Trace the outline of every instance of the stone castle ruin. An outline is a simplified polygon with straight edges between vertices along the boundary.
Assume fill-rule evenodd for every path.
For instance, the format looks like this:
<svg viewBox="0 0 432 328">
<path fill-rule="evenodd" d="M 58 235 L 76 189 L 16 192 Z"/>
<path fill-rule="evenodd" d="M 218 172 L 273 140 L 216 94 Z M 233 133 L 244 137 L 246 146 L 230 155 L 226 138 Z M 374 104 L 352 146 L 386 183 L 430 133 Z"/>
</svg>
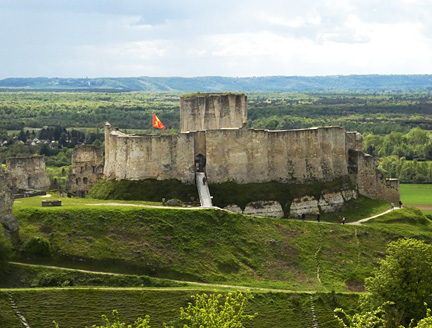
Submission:
<svg viewBox="0 0 432 328">
<path fill-rule="evenodd" d="M 5 232 L 9 233 L 13 232 L 18 231 L 18 224 L 17 220 L 14 216 L 12 211 L 12 207 L 14 200 L 13 194 L 9 186 L 9 182 L 0 170 L 0 222 Z M 1 230 L 0 233 L 4 233 Z"/>
<path fill-rule="evenodd" d="M 119 179 L 135 180 L 154 179 L 161 180 L 176 179 L 188 184 L 197 184 L 201 202 L 210 197 L 208 185 L 235 180 L 238 184 L 274 182 L 299 184 L 330 181 L 340 178 L 351 180 L 353 187 L 349 190 L 342 190 L 338 193 L 323 195 L 319 200 L 304 194 L 304 199 L 295 199 L 290 206 L 290 215 L 297 216 L 303 213 L 316 213 L 319 209 L 331 211 L 345 201 L 357 197 L 358 193 L 371 198 L 384 200 L 395 203 L 399 201 L 399 181 L 385 179 L 377 169 L 377 163 L 373 157 L 362 152 L 363 142 L 362 136 L 356 132 L 348 132 L 342 127 L 329 127 L 274 131 L 251 129 L 247 129 L 247 99 L 244 94 L 234 93 L 206 93 L 181 97 L 180 116 L 180 133 L 176 135 L 128 135 L 113 128 L 108 122 L 105 126 L 105 160 L 104 175 L 106 179 Z M 261 204 L 250 204 L 261 209 Z"/>
<path fill-rule="evenodd" d="M 12 157 L 6 159 L 6 171 L 5 175 L 10 181 L 10 185 L 14 193 L 21 193 L 28 190 L 47 191 L 50 186 L 50 182 L 46 174 L 46 168 L 45 161 L 43 156 L 31 156 L 29 157 Z"/>
<path fill-rule="evenodd" d="M 72 169 L 67 181 L 66 190 L 74 194 L 78 197 L 85 197 L 91 188 L 99 179 L 103 177 L 103 156 L 101 148 L 97 146 L 84 144 L 75 147 L 72 153 Z"/>
</svg>

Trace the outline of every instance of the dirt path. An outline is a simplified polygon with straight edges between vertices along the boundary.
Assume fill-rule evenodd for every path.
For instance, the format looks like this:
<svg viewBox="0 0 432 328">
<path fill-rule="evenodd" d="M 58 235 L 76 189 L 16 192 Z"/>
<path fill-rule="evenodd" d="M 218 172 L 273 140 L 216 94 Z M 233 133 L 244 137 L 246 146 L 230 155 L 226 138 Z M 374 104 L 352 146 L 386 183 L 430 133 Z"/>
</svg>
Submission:
<svg viewBox="0 0 432 328">
<path fill-rule="evenodd" d="M 300 293 L 315 294 L 315 291 L 298 291 L 286 289 L 263 288 L 257 287 L 251 287 L 235 285 L 204 283 L 188 281 L 182 281 L 178 280 L 157 278 L 151 277 L 153 279 L 159 280 L 163 280 L 195 286 L 211 287 L 222 288 L 239 289 L 244 290 L 272 292 L 295 293 Z M 29 264 L 18 262 L 12 261 L 8 263 L 23 266 L 36 267 L 63 270 L 68 271 L 107 275 L 124 276 L 130 275 L 132 274 L 127 274 L 107 272 L 96 271 L 81 269 L 75 269 L 71 268 L 48 265 Z M 131 290 L 144 289 L 164 289 L 170 290 L 185 289 L 185 287 L 114 287 L 105 287 L 83 286 L 79 286 L 77 287 L 70 287 L 73 289 L 80 288 L 103 289 L 127 289 Z M 22 289 L 29 289 L 33 290 L 36 288 L 0 288 L 0 290 L 7 291 L 12 291 Z M 41 287 L 40 289 L 46 290 L 46 287 Z M 59 287 L 63 289 L 67 289 L 67 287 Z"/>
</svg>

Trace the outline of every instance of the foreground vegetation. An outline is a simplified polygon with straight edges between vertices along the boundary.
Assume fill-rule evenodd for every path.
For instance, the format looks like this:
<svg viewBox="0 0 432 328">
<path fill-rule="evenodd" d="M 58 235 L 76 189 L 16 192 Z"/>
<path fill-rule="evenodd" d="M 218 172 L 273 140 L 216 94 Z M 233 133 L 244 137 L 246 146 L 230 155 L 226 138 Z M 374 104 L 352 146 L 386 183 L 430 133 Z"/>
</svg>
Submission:
<svg viewBox="0 0 432 328">
<path fill-rule="evenodd" d="M 124 273 L 128 275 L 110 275 L 24 266 L 16 264 L 9 265 L 1 278 L 1 287 L 16 287 L 0 291 L 0 323 L 10 327 L 19 327 L 9 304 L 9 293 L 32 327 L 49 327 L 54 319 L 63 327 L 81 327 L 87 324 L 99 324 L 99 316 L 117 309 L 125 322 L 132 323 L 137 317 L 149 314 L 154 327 L 170 322 L 178 316 L 178 307 L 186 306 L 192 294 L 213 291 L 223 293 L 243 287 L 251 288 L 254 298 L 248 305 L 248 313 L 260 313 L 252 321 L 245 323 L 245 327 L 285 327 L 288 320 L 291 327 L 310 327 L 315 320 L 322 327 L 335 327 L 337 322 L 333 314 L 333 308 L 342 307 L 352 314 L 358 312 L 358 292 L 364 291 L 364 279 L 370 276 L 385 255 L 386 244 L 406 236 L 432 242 L 432 221 L 415 208 L 405 208 L 374 219 L 361 226 L 320 223 L 288 219 L 259 218 L 215 210 L 174 209 L 130 206 L 121 206 L 126 201 L 115 201 L 118 205 L 107 205 L 113 201 L 62 198 L 63 206 L 56 208 L 41 207 L 41 196 L 15 200 L 14 212 L 20 223 L 19 235 L 14 236 L 14 261 L 49 264 L 58 266 Z M 179 283 L 178 280 L 224 284 L 229 286 L 223 287 L 213 285 L 196 287 Z M 354 213 L 356 206 L 367 208 L 375 204 L 362 205 L 352 202 L 346 213 Z M 162 205 L 157 203 L 131 202 L 135 205 Z M 67 299 L 67 310 L 63 307 Z"/>
</svg>

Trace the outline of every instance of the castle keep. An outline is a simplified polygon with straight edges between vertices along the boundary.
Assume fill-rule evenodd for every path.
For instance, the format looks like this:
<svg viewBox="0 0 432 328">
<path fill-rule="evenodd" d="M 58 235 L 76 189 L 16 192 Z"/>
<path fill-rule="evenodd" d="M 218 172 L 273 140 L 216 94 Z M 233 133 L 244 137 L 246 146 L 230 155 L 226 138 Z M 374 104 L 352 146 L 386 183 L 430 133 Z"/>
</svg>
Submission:
<svg viewBox="0 0 432 328">
<path fill-rule="evenodd" d="M 342 127 L 330 127 L 275 131 L 247 129 L 247 99 L 244 94 L 230 93 L 207 93 L 181 97 L 180 120 L 181 133 L 174 135 L 127 135 L 111 127 L 107 122 L 105 126 L 105 160 L 104 175 L 106 179 L 125 179 L 132 180 L 155 179 L 160 180 L 177 179 L 185 183 L 196 183 L 197 172 L 204 174 L 209 184 L 226 182 L 232 180 L 240 184 L 253 183 L 261 183 L 273 181 L 296 184 L 331 181 L 338 178 L 349 178 L 355 186 L 355 191 L 372 198 L 399 202 L 399 182 L 387 180 L 377 171 L 375 159 L 362 152 L 362 136 L 355 132 L 346 132 Z"/>
</svg>

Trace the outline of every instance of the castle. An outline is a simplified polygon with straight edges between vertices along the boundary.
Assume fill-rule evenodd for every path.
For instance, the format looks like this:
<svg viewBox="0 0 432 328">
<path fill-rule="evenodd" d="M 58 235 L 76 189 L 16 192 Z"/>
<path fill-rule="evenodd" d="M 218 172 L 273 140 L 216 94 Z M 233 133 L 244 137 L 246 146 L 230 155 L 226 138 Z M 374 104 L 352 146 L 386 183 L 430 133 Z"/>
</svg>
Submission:
<svg viewBox="0 0 432 328">
<path fill-rule="evenodd" d="M 278 131 L 247 129 L 247 97 L 240 93 L 206 93 L 181 96 L 180 115 L 180 133 L 175 135 L 127 135 L 112 127 L 109 123 L 105 123 L 105 155 L 104 178 L 109 179 L 120 179 L 135 180 L 154 179 L 161 180 L 176 179 L 188 184 L 197 183 L 197 173 L 203 173 L 211 188 L 212 183 L 222 183 L 233 180 L 240 184 L 274 182 L 296 184 L 312 183 L 318 181 L 330 181 L 340 178 L 349 178 L 354 186 L 353 191 L 371 198 L 384 200 L 395 203 L 399 201 L 399 181 L 394 179 L 385 179 L 377 169 L 376 159 L 362 152 L 363 142 L 361 134 L 354 132 L 347 132 L 342 127 L 328 127 Z"/>
</svg>

